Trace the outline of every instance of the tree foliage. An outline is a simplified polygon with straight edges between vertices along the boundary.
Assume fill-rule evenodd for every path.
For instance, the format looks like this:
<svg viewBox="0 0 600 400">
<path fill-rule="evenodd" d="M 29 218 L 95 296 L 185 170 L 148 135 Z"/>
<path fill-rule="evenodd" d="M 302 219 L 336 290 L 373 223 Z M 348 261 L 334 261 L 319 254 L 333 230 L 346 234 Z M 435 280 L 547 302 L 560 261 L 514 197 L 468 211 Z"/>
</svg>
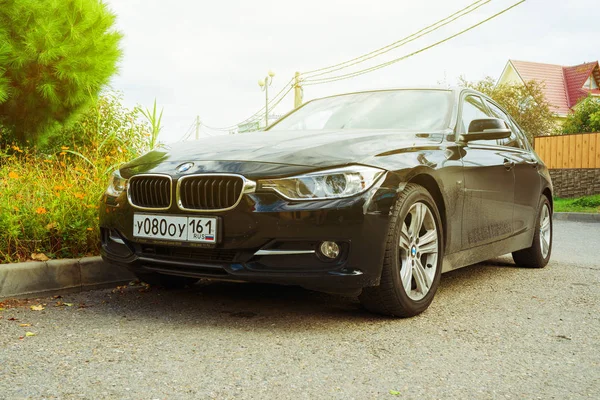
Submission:
<svg viewBox="0 0 600 400">
<path fill-rule="evenodd" d="M 117 63 L 121 55 L 119 44 L 122 35 L 114 29 L 115 17 L 101 0 L 0 0 L 0 119 L 4 126 L 13 132 L 17 141 L 23 143 L 29 140 L 34 143 L 45 141 L 51 132 L 77 115 L 96 99 L 99 92 L 117 70 Z"/>
<path fill-rule="evenodd" d="M 600 100 L 589 95 L 588 97 L 580 101 L 574 108 L 574 112 L 568 115 L 567 119 L 562 126 L 562 133 L 569 134 L 591 132 L 600 132 Z"/>
<path fill-rule="evenodd" d="M 536 81 L 531 81 L 524 85 L 502 84 L 496 86 L 494 78 L 487 77 L 482 80 L 470 82 L 461 77 L 459 77 L 459 85 L 475 89 L 487 95 L 493 99 L 505 109 L 515 120 L 524 131 L 531 142 L 533 137 L 549 135 L 556 131 L 556 125 L 554 116 L 550 109 L 550 105 L 543 94 L 543 84 Z"/>
</svg>

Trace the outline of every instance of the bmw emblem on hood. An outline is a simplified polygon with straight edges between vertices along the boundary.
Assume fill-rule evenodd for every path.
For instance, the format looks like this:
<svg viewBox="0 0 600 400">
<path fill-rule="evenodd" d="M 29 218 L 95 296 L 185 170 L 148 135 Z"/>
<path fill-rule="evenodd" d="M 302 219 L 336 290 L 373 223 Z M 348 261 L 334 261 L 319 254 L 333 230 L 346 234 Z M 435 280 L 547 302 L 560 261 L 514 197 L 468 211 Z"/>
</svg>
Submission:
<svg viewBox="0 0 600 400">
<path fill-rule="evenodd" d="M 179 165 L 176 169 L 176 171 L 180 173 L 183 173 L 189 170 L 193 167 L 194 164 L 190 162 Z"/>
</svg>

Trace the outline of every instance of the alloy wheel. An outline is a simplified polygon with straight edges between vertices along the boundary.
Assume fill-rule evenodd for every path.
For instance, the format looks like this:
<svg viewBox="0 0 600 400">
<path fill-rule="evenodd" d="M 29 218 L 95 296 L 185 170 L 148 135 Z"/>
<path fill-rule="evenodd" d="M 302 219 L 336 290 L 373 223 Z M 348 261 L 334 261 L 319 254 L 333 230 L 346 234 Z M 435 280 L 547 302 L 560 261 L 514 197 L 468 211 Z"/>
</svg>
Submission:
<svg viewBox="0 0 600 400">
<path fill-rule="evenodd" d="M 431 288 L 438 266 L 438 245 L 440 238 L 433 214 L 427 205 L 421 202 L 416 202 L 411 207 L 402 223 L 401 228 L 399 244 L 401 266 L 400 275 L 403 287 L 409 298 L 415 301 L 423 299 Z"/>
<path fill-rule="evenodd" d="M 542 208 L 540 220 L 540 235 L 539 233 L 540 241 L 540 246 L 543 258 L 546 259 L 549 253 L 551 245 L 551 222 L 550 211 L 548 205 L 544 204 Z"/>
</svg>

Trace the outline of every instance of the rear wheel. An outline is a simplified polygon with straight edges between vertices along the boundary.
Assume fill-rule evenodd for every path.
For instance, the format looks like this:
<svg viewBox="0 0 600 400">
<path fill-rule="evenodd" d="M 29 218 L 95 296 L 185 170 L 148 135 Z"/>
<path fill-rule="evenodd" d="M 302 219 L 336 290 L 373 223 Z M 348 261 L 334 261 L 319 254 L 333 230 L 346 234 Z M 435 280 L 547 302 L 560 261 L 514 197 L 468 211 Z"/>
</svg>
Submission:
<svg viewBox="0 0 600 400">
<path fill-rule="evenodd" d="M 427 190 L 417 184 L 408 184 L 401 194 L 394 208 L 387 239 L 380 286 L 364 288 L 360 298 L 364 307 L 372 312 L 399 317 L 411 317 L 424 311 L 431 303 L 438 287 L 441 273 L 443 240 L 441 220 L 435 202 Z"/>
<path fill-rule="evenodd" d="M 169 275 L 154 273 L 140 273 L 136 275 L 140 281 L 144 282 L 152 286 L 158 286 L 163 287 L 166 289 L 180 289 L 194 284 L 199 280 L 196 278 L 185 277 L 179 276 Z"/>
<path fill-rule="evenodd" d="M 539 203 L 533 242 L 531 247 L 526 249 L 520 250 L 512 253 L 513 259 L 519 267 L 536 268 L 542 268 L 546 266 L 551 256 L 553 231 L 551 207 L 547 196 L 542 196 Z"/>
</svg>

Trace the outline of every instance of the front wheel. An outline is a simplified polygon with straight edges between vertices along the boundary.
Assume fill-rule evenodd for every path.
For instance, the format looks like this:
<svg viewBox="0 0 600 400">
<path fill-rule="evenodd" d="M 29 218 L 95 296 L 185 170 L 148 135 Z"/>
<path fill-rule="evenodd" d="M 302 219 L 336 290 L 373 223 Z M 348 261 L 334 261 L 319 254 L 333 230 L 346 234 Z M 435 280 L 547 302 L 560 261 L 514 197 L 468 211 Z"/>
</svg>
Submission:
<svg viewBox="0 0 600 400">
<path fill-rule="evenodd" d="M 552 249 L 552 240 L 553 232 L 552 215 L 550 203 L 546 196 L 541 196 L 536 222 L 533 242 L 531 247 L 521 250 L 512 253 L 513 259 L 519 267 L 534 268 L 542 268 L 546 266 L 550 258 Z"/>
<path fill-rule="evenodd" d="M 427 190 L 420 185 L 408 184 L 400 195 L 393 210 L 388 232 L 380 286 L 363 288 L 360 300 L 364 307 L 372 312 L 399 317 L 411 317 L 423 312 L 431 303 L 440 281 L 443 253 L 442 225 L 436 203 Z"/>
</svg>

